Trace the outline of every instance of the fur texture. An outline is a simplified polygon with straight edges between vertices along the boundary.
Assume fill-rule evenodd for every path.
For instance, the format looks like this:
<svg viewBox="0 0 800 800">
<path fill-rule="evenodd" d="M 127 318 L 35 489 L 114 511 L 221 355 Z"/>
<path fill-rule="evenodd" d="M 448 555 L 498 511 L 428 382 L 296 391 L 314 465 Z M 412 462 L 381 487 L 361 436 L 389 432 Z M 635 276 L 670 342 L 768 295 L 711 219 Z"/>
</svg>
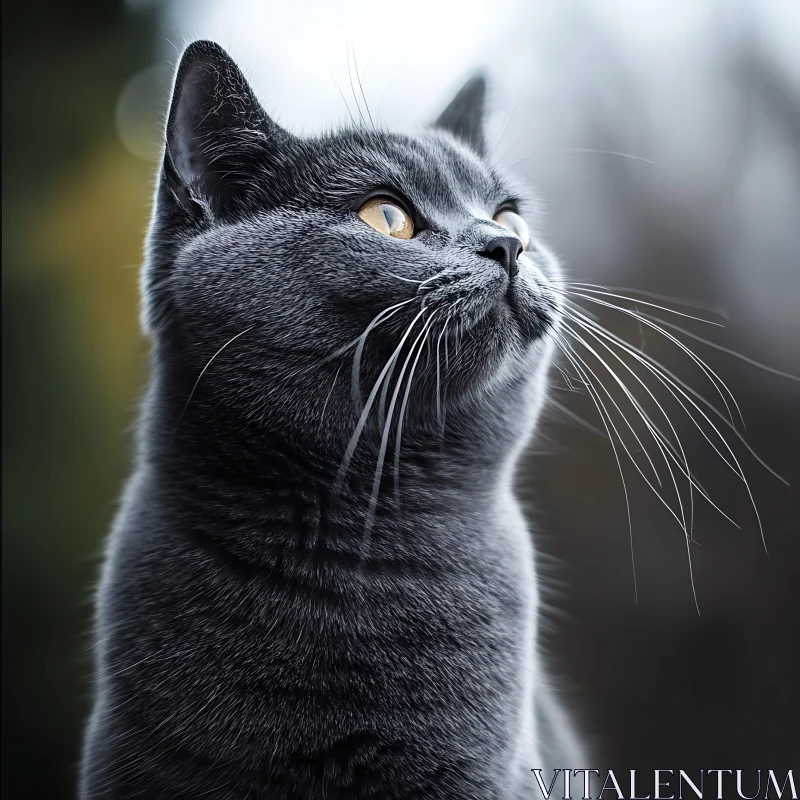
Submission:
<svg viewBox="0 0 800 800">
<path fill-rule="evenodd" d="M 562 710 L 547 712 L 546 739 L 537 734 L 537 709 L 555 708 L 536 656 L 537 589 L 531 538 L 510 487 L 515 463 L 534 428 L 559 315 L 556 262 L 537 244 L 519 258 L 516 276 L 484 254 L 487 241 L 509 233 L 491 220 L 498 207 L 519 207 L 523 198 L 482 156 L 483 80 L 470 81 L 432 128 L 412 137 L 363 126 L 313 138 L 297 139 L 267 117 L 231 59 L 215 44 L 198 42 L 186 49 L 176 76 L 143 278 L 144 324 L 153 342 L 151 377 L 139 425 L 137 463 L 110 538 L 97 604 L 97 698 L 86 736 L 81 785 L 82 798 L 429 798 L 486 800 L 529 797 L 536 790 L 530 768 L 581 765 L 561 745 L 572 740 Z M 355 214 L 366 196 L 391 193 L 408 206 L 419 232 L 407 241 L 378 234 Z"/>
</svg>

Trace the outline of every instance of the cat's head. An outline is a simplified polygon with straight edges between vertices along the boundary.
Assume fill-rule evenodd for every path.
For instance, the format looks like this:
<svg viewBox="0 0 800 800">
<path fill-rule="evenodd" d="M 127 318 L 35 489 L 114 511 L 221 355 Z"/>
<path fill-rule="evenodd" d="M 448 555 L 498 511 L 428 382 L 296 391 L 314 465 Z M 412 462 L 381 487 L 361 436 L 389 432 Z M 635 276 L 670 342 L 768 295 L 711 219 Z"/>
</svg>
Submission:
<svg viewBox="0 0 800 800">
<path fill-rule="evenodd" d="M 556 261 L 532 237 L 521 215 L 529 208 L 519 190 L 487 158 L 483 128 L 485 86 L 482 77 L 468 82 L 432 126 L 413 136 L 389 132 L 368 120 L 341 131 L 300 138 L 283 129 L 266 114 L 231 58 L 214 43 L 196 42 L 186 49 L 176 74 L 143 285 L 144 319 L 168 371 L 178 375 L 176 409 L 194 388 L 198 404 L 235 410 L 246 422 L 287 431 L 291 437 L 348 440 L 367 400 L 375 413 L 365 415 L 365 438 L 382 430 L 380 408 L 394 408 L 394 426 L 402 408 L 410 430 L 436 430 L 444 407 L 449 423 L 457 425 L 459 407 L 474 417 L 524 417 L 517 403 L 532 402 L 530 390 L 548 364 L 551 333 L 559 318 Z"/>
</svg>

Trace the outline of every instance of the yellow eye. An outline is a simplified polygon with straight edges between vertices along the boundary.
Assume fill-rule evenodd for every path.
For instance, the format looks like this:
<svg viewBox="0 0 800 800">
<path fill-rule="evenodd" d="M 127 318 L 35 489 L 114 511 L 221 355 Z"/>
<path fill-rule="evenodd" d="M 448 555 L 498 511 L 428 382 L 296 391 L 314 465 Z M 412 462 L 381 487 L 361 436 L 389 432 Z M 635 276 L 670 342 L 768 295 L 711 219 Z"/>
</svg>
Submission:
<svg viewBox="0 0 800 800">
<path fill-rule="evenodd" d="M 519 238 L 523 246 L 523 249 L 527 250 L 530 243 L 530 233 L 527 224 L 521 216 L 510 210 L 506 209 L 499 212 L 494 216 L 494 221 L 508 230 L 518 238 Z"/>
<path fill-rule="evenodd" d="M 391 237 L 403 239 L 410 239 L 414 233 L 414 226 L 412 221 L 403 209 L 389 199 L 382 197 L 377 197 L 369 200 L 357 211 L 360 218 L 378 232 Z"/>
</svg>

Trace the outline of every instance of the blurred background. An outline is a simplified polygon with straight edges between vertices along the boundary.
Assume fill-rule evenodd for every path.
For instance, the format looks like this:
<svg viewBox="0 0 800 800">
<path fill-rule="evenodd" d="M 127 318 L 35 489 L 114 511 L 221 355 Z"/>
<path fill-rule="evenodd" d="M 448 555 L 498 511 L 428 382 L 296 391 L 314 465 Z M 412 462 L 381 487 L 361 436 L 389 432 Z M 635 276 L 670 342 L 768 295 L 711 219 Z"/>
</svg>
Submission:
<svg viewBox="0 0 800 800">
<path fill-rule="evenodd" d="M 412 126 L 431 118 L 475 67 L 486 67 L 492 82 L 490 136 L 495 159 L 536 187 L 546 206 L 539 226 L 575 280 L 641 289 L 706 303 L 728 312 L 723 329 L 649 309 L 663 318 L 779 371 L 800 374 L 800 8 L 796 0 L 510 0 L 377 4 L 372 0 L 282 3 L 263 0 L 76 0 L 3 3 L 3 639 L 2 792 L 8 798 L 72 797 L 82 727 L 91 696 L 90 602 L 104 539 L 131 457 L 131 426 L 146 375 L 147 344 L 138 332 L 137 277 L 171 72 L 182 47 L 193 38 L 216 38 L 240 62 L 271 113 L 296 132 L 313 131 L 358 115 L 350 80 L 357 67 L 371 112 L 387 125 Z M 725 429 L 762 515 L 767 553 L 743 482 L 722 462 L 678 405 L 668 407 L 691 464 L 708 493 L 741 528 L 698 500 L 691 551 L 699 615 L 691 588 L 684 532 L 631 466 L 624 466 L 631 506 L 636 590 L 624 496 L 611 444 L 572 419 L 575 414 L 602 430 L 590 396 L 553 373 L 553 397 L 570 412 L 552 409 L 520 483 L 536 519 L 551 608 L 547 633 L 552 662 L 596 747 L 598 768 L 797 768 L 800 746 L 800 384 L 683 336 L 732 388 L 745 418 L 748 442 L 792 487 L 780 483 Z M 677 347 L 616 311 L 595 305 L 599 320 L 713 400 L 713 386 Z"/>
</svg>

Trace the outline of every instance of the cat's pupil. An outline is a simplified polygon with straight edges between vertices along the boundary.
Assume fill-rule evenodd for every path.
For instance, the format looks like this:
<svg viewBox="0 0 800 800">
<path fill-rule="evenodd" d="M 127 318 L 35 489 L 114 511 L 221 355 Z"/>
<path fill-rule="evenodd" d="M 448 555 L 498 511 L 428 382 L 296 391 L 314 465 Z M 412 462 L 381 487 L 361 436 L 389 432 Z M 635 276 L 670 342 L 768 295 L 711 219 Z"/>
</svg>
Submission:
<svg viewBox="0 0 800 800">
<path fill-rule="evenodd" d="M 384 198 L 374 198 L 365 202 L 358 213 L 360 218 L 378 232 L 387 236 L 403 239 L 410 239 L 414 233 L 414 226 L 411 220 L 404 210 L 391 201 Z"/>
<path fill-rule="evenodd" d="M 387 204 L 381 205 L 381 211 L 383 212 L 390 234 L 395 233 L 402 229 L 405 223 L 405 215 L 400 209 L 395 206 Z"/>
</svg>

